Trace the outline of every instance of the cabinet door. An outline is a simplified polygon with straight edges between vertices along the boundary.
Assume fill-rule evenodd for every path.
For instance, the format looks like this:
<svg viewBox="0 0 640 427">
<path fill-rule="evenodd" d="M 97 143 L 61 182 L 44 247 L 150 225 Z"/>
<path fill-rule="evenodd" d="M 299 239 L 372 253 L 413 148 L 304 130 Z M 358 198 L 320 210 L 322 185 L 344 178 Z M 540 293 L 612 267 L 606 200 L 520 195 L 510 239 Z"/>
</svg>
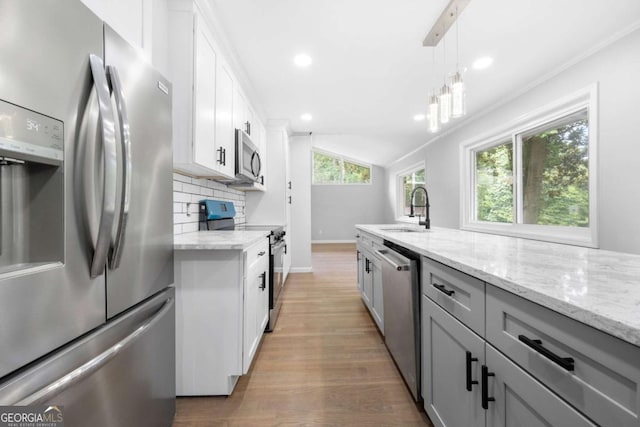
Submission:
<svg viewBox="0 0 640 427">
<path fill-rule="evenodd" d="M 248 372 L 259 342 L 258 327 L 257 329 L 258 319 L 258 310 L 260 295 L 260 276 L 255 273 L 255 269 L 250 269 L 245 280 L 244 302 L 243 323 L 244 321 L 243 336 L 243 375 Z"/>
<path fill-rule="evenodd" d="M 216 98 L 215 89 L 216 55 L 212 42 L 201 19 L 197 13 L 194 17 L 195 23 L 195 57 L 193 97 L 194 109 L 194 139 L 193 144 L 194 162 L 205 167 L 212 169 L 216 169 L 215 140 L 215 104 Z"/>
<path fill-rule="evenodd" d="M 383 300 L 382 277 L 382 268 L 381 261 L 376 257 L 372 257 L 372 313 L 380 331 L 381 331 L 384 336 L 384 317 Z"/>
<path fill-rule="evenodd" d="M 480 368 L 484 360 L 484 340 L 446 312 L 426 296 L 422 294 L 422 392 L 425 410 L 436 427 L 485 426 L 485 411 L 481 408 L 480 377 Z"/>
<path fill-rule="evenodd" d="M 230 178 L 235 177 L 235 138 L 233 122 L 233 80 L 229 71 L 219 62 L 216 74 L 216 81 L 215 100 L 216 98 L 215 114 L 216 167 L 220 173 Z"/>
<path fill-rule="evenodd" d="M 368 254 L 364 254 L 364 271 L 363 288 L 362 297 L 365 303 L 370 310 L 372 306 L 373 286 L 373 263 L 371 262 L 371 258 Z"/>
<path fill-rule="evenodd" d="M 493 398 L 494 402 L 489 400 L 486 420 L 489 427 L 536 427 L 563 426 L 578 427 L 595 425 L 572 407 L 492 347 L 493 346 L 486 344 L 486 363 L 490 374 L 495 374 L 480 380 L 487 382 L 488 397 Z"/>
<path fill-rule="evenodd" d="M 234 87 L 233 102 L 233 124 L 235 129 L 240 129 L 245 130 L 244 121 L 245 123 L 245 101 L 243 96 L 237 83 Z"/>
<path fill-rule="evenodd" d="M 363 289 L 364 271 L 364 255 L 358 250 L 356 251 L 357 259 L 357 289 L 362 293 Z"/>
</svg>

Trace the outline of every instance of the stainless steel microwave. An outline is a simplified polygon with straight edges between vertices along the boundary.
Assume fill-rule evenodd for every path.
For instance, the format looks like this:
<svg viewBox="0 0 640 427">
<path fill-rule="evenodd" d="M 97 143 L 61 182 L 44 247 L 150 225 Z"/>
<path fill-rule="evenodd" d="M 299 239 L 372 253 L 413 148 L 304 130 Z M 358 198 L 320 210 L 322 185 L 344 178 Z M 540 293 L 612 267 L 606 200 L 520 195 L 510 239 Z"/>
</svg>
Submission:
<svg viewBox="0 0 640 427">
<path fill-rule="evenodd" d="M 236 182 L 247 183 L 258 182 L 261 178 L 261 161 L 260 154 L 257 147 L 253 142 L 247 133 L 240 129 L 236 129 L 235 133 L 236 151 Z"/>
</svg>

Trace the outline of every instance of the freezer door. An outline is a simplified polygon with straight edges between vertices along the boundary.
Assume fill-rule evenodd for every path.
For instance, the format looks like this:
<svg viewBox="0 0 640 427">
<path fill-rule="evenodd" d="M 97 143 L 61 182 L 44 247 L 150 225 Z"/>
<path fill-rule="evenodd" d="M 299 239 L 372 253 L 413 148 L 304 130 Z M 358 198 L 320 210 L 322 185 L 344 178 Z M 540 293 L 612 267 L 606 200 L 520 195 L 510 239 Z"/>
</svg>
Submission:
<svg viewBox="0 0 640 427">
<path fill-rule="evenodd" d="M 112 97 L 116 114 L 116 125 L 119 144 L 119 169 L 118 206 L 116 210 L 116 221 L 107 276 L 107 317 L 110 318 L 173 283 L 172 152 L 171 97 L 171 85 L 140 56 L 135 50 L 105 23 L 105 63 L 112 88 Z"/>
<path fill-rule="evenodd" d="M 52 118 L 63 123 L 63 160 L 60 166 L 43 166 L 27 161 L 22 167 L 28 170 L 26 174 L 5 173 L 16 166 L 1 165 L 2 212 L 13 211 L 13 216 L 0 214 L 3 225 L 3 254 L 9 250 L 8 232 L 23 231 L 13 239 L 29 262 L 3 261 L 0 285 L 0 378 L 105 322 L 105 278 L 101 271 L 95 279 L 90 277 L 90 267 L 95 249 L 96 240 L 92 233 L 98 221 L 98 216 L 88 214 L 87 207 L 76 187 L 84 170 L 91 167 L 76 160 L 89 144 L 101 144 L 100 138 L 80 138 L 83 119 L 86 110 L 97 110 L 94 85 L 89 63 L 90 53 L 102 57 L 103 24 L 80 1 L 45 2 L 0 0 L 0 100 Z M 12 127 L 20 125 L 1 113 L 0 123 L 6 138 Z M 36 123 L 23 122 L 25 132 L 48 132 Z M 25 226 L 6 224 L 12 218 L 16 220 L 31 218 Z M 15 186 L 7 181 L 9 175 L 18 176 Z M 28 185 L 21 185 L 26 175 L 30 178 Z M 51 248 L 56 248 L 51 259 Z"/>
<path fill-rule="evenodd" d="M 175 410 L 175 293 L 172 287 L 116 319 L 74 344 L 57 352 L 30 369 L 0 384 L 0 405 L 62 405 L 65 425 L 105 427 L 171 426 Z"/>
</svg>

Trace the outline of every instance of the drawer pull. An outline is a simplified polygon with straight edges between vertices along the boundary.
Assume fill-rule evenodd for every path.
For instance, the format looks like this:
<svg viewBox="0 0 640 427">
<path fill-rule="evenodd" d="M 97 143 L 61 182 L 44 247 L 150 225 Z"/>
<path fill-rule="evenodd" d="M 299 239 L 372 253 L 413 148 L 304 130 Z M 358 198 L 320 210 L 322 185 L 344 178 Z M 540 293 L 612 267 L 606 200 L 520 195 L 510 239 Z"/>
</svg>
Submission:
<svg viewBox="0 0 640 427">
<path fill-rule="evenodd" d="M 260 251 L 258 254 L 258 256 L 264 256 L 266 252 L 264 251 Z"/>
<path fill-rule="evenodd" d="M 519 335 L 518 339 L 526 345 L 568 371 L 572 371 L 575 369 L 574 364 L 574 359 L 570 357 L 561 357 L 557 355 L 542 345 L 542 341 L 538 339 L 531 339 L 523 335 Z"/>
<path fill-rule="evenodd" d="M 472 357 L 472 353 L 470 351 L 466 351 L 466 387 L 467 391 L 472 391 L 472 386 L 478 384 L 478 380 L 472 380 L 471 376 L 472 374 L 472 362 L 477 362 L 479 358 Z"/>
<path fill-rule="evenodd" d="M 447 290 L 444 285 L 436 284 L 438 283 L 433 283 L 433 285 L 431 285 L 446 295 L 451 297 L 455 292 L 454 290 Z"/>
<path fill-rule="evenodd" d="M 482 401 L 481 403 L 483 410 L 488 410 L 488 403 L 496 401 L 494 397 L 488 397 L 488 377 L 492 377 L 496 374 L 488 371 L 488 367 L 486 365 L 482 365 L 481 369 L 482 373 L 482 384 L 481 397 Z"/>
<path fill-rule="evenodd" d="M 259 286 L 259 288 L 263 291 L 265 290 L 266 286 L 266 272 L 263 272 L 259 277 L 259 278 L 261 282 Z"/>
</svg>

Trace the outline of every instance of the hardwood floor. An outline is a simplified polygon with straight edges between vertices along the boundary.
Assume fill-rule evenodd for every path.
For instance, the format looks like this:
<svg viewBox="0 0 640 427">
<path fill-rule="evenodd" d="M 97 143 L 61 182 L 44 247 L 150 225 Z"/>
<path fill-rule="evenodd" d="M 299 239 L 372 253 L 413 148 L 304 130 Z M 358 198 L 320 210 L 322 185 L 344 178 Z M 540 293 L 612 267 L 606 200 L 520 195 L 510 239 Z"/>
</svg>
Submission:
<svg viewBox="0 0 640 427">
<path fill-rule="evenodd" d="M 290 274 L 283 295 L 283 304 L 275 331 L 265 336 L 248 375 L 241 377 L 232 395 L 228 397 L 200 397 L 178 398 L 174 427 L 197 426 L 432 426 L 424 412 L 415 405 L 384 344 L 383 340 L 362 302 L 356 287 L 356 269 L 355 246 L 351 244 L 313 246 L 313 274 Z"/>
</svg>

